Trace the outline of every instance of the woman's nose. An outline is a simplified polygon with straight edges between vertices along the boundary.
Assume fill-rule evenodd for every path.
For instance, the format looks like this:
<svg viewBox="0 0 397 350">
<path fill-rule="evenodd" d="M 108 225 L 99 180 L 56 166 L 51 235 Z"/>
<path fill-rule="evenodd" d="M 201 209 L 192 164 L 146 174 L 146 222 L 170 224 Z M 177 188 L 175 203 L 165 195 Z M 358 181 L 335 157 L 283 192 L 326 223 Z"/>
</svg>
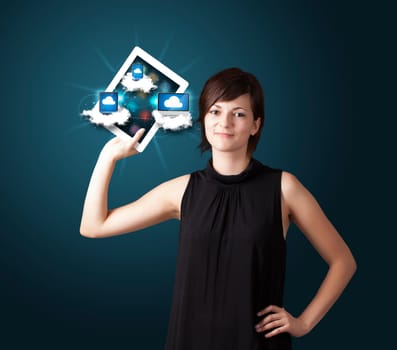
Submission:
<svg viewBox="0 0 397 350">
<path fill-rule="evenodd" d="M 231 125 L 232 121 L 232 119 L 229 113 L 222 113 L 220 117 L 220 118 L 219 122 L 222 127 L 229 127 Z"/>
</svg>

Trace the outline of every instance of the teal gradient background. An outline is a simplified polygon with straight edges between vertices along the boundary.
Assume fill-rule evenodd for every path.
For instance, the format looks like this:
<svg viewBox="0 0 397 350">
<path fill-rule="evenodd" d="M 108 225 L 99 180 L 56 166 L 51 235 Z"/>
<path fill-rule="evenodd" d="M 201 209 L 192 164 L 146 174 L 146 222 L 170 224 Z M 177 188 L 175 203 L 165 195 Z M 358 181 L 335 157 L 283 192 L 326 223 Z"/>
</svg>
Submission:
<svg viewBox="0 0 397 350">
<path fill-rule="evenodd" d="M 1 165 L 0 307 L 2 323 L 0 345 L 6 349 L 162 349 L 166 335 L 172 292 L 178 237 L 178 222 L 172 221 L 133 234 L 101 240 L 89 240 L 78 235 L 83 200 L 90 176 L 100 149 L 112 136 L 109 132 L 85 123 L 79 115 L 83 101 L 107 86 L 134 46 L 138 45 L 189 81 L 193 116 L 197 116 L 197 99 L 206 78 L 223 68 L 236 66 L 255 74 L 263 85 L 266 96 L 266 120 L 261 140 L 254 157 L 271 166 L 284 169 L 296 175 L 315 196 L 326 213 L 350 246 L 360 265 L 360 228 L 354 211 L 353 116 L 353 92 L 352 11 L 340 1 L 201 1 L 197 3 L 148 1 L 87 1 L 83 3 L 58 0 L 38 3 L 23 1 L 8 3 L 0 13 L 1 47 Z M 120 162 L 115 171 L 110 188 L 109 201 L 111 207 L 130 202 L 164 180 L 205 167 L 209 154 L 201 155 L 197 147 L 201 137 L 196 125 L 190 130 L 176 134 L 159 133 L 143 154 Z M 370 341 L 362 338 L 357 315 L 364 298 L 359 286 L 362 279 L 359 271 L 341 298 L 321 323 L 306 337 L 294 340 L 294 349 L 357 349 Z M 326 266 L 299 231 L 291 227 L 288 238 L 288 265 L 285 301 L 287 309 L 296 315 L 303 309 L 315 292 L 326 271 Z"/>
</svg>

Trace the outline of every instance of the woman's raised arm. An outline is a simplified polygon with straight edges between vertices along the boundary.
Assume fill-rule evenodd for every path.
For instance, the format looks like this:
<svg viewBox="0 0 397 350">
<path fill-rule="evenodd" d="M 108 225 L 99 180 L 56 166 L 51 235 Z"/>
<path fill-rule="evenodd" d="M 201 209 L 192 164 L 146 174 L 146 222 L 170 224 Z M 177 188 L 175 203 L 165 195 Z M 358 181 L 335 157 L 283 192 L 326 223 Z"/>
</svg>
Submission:
<svg viewBox="0 0 397 350">
<path fill-rule="evenodd" d="M 116 137 L 109 141 L 104 147 L 100 154 L 92 175 L 88 188 L 84 204 L 80 229 L 80 232 L 83 236 L 91 238 L 101 238 L 113 236 L 131 232 L 142 229 L 172 218 L 179 218 L 180 212 L 180 205 L 184 191 L 187 185 L 190 175 L 185 175 L 163 183 L 152 190 L 137 200 L 123 206 L 110 210 L 108 208 L 108 190 L 110 181 L 115 165 L 118 160 L 138 153 L 135 149 L 135 145 L 143 134 L 143 130 L 138 132 L 131 141 L 124 141 Z"/>
</svg>

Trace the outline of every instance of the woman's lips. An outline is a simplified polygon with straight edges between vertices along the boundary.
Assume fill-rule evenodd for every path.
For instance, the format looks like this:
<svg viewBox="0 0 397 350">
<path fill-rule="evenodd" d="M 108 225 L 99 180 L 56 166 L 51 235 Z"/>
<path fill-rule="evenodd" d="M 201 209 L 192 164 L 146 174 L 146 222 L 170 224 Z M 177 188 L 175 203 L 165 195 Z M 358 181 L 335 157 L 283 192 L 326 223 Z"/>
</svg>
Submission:
<svg viewBox="0 0 397 350">
<path fill-rule="evenodd" d="M 218 136 L 229 137 L 233 136 L 233 134 L 222 132 L 214 132 L 214 134 Z"/>
</svg>

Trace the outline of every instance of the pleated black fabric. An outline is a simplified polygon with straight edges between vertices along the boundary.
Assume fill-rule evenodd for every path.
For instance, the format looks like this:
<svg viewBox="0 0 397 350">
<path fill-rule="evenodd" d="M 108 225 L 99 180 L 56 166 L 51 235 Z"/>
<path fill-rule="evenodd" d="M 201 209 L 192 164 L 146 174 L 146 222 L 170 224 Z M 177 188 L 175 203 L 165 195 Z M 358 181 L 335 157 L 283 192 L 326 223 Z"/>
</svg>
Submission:
<svg viewBox="0 0 397 350">
<path fill-rule="evenodd" d="M 286 248 L 282 227 L 281 202 L 281 170 L 270 168 L 253 159 L 246 170 L 238 175 L 224 176 L 214 171 L 210 161 L 206 169 L 192 173 L 182 201 L 179 246 L 173 300 L 165 350 L 284 350 L 291 349 L 290 334 L 281 334 L 270 339 L 264 338 L 264 333 L 257 333 L 253 327 L 264 317 L 255 316 L 258 311 L 271 304 L 282 306 L 285 269 Z"/>
</svg>

